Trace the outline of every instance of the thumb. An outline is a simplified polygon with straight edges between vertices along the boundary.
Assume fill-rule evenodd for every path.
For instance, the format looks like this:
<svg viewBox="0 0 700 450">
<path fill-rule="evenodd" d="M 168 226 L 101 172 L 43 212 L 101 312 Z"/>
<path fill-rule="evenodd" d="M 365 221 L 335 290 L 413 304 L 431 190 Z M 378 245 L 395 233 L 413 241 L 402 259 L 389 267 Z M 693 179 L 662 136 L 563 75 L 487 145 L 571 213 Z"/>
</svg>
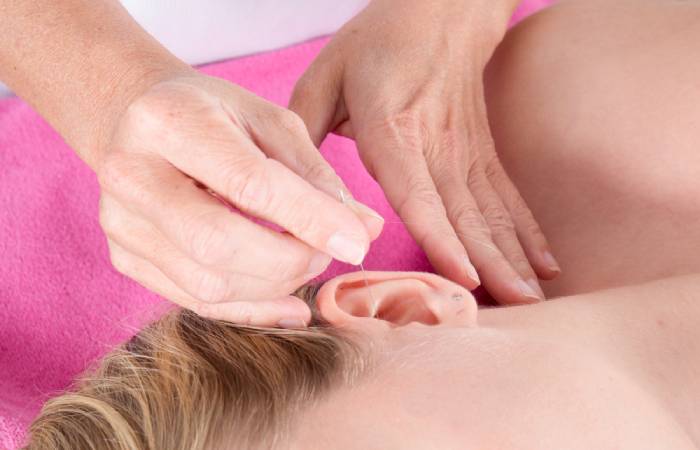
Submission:
<svg viewBox="0 0 700 450">
<path fill-rule="evenodd" d="M 288 108 L 295 112 L 305 123 L 314 145 L 319 147 L 329 132 L 334 130 L 339 124 L 347 121 L 347 115 L 342 98 L 342 65 L 338 58 L 326 57 L 323 52 L 296 83 Z"/>
</svg>

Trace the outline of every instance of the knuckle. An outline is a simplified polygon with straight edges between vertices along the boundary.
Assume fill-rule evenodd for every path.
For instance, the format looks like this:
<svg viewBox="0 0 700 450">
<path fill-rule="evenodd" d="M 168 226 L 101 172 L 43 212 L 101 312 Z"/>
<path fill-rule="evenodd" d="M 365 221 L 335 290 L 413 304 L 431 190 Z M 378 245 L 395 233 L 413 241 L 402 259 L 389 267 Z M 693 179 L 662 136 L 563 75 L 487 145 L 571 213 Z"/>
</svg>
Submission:
<svg viewBox="0 0 700 450">
<path fill-rule="evenodd" d="M 404 151 L 423 153 L 426 147 L 430 147 L 430 138 L 429 127 L 426 121 L 422 118 L 420 114 L 412 110 L 404 110 L 404 111 L 388 115 L 380 121 L 376 128 L 377 136 L 382 136 L 389 141 L 398 144 Z"/>
<path fill-rule="evenodd" d="M 292 96 L 292 104 L 303 100 L 311 96 L 315 92 L 314 85 L 314 80 L 315 76 L 314 69 L 314 63 L 302 76 L 295 85 Z"/>
<path fill-rule="evenodd" d="M 101 200 L 99 207 L 99 215 L 98 217 L 100 226 L 104 232 L 107 236 L 111 236 L 115 235 L 118 231 L 120 227 L 118 225 L 118 220 L 116 219 L 114 211 Z"/>
<path fill-rule="evenodd" d="M 183 136 L 196 135 L 211 133 L 211 128 L 219 125 L 223 116 L 222 101 L 205 90 L 197 86 L 175 81 L 168 81 L 156 85 L 130 103 L 121 117 L 118 129 L 122 135 L 131 138 L 142 138 L 144 142 L 153 141 L 172 144 L 177 143 Z"/>
<path fill-rule="evenodd" d="M 440 132 L 439 145 L 440 153 L 434 156 L 440 157 L 440 160 L 450 160 L 454 162 L 454 160 L 459 158 L 464 149 L 469 149 L 470 147 L 468 139 L 464 135 L 464 133 L 456 132 L 453 128 L 449 128 Z"/>
<path fill-rule="evenodd" d="M 532 278 L 537 279 L 537 278 L 533 271 L 529 261 L 523 256 L 521 252 L 517 252 L 515 255 L 511 255 L 509 259 L 510 263 L 519 274 L 525 278 Z"/>
<path fill-rule="evenodd" d="M 106 155 L 97 172 L 98 181 L 101 187 L 111 192 L 123 190 L 123 189 L 130 179 L 131 170 L 124 158 L 115 154 Z"/>
<path fill-rule="evenodd" d="M 484 166 L 484 170 L 486 177 L 494 183 L 501 181 L 505 175 L 505 172 L 503 168 L 497 155 L 494 152 L 485 162 Z"/>
<path fill-rule="evenodd" d="M 430 172 L 438 189 L 453 189 L 465 183 L 465 179 L 458 165 L 455 165 L 451 159 L 435 159 L 430 165 Z"/>
<path fill-rule="evenodd" d="M 249 325 L 253 324 L 253 321 L 256 314 L 256 307 L 251 303 L 246 301 L 244 302 L 238 302 L 233 305 L 235 309 L 235 314 L 237 318 L 237 323 L 243 325 Z"/>
<path fill-rule="evenodd" d="M 128 260 L 126 256 L 120 252 L 116 252 L 111 249 L 109 255 L 112 266 L 120 273 L 128 276 L 131 272 L 131 265 Z"/>
<path fill-rule="evenodd" d="M 156 206 L 159 192 L 167 188 L 166 175 L 158 171 L 152 160 L 124 152 L 115 152 L 105 156 L 97 171 L 97 178 L 103 195 L 108 194 L 123 205 Z"/>
<path fill-rule="evenodd" d="M 208 213 L 191 216 L 193 217 L 184 221 L 182 234 L 185 242 L 187 242 L 189 252 L 194 259 L 206 263 L 215 263 L 221 249 L 226 247 L 228 259 L 236 258 L 236 249 L 231 249 L 227 242 L 230 236 L 228 228 L 219 217 Z"/>
<path fill-rule="evenodd" d="M 517 192 L 511 193 L 512 199 L 510 202 L 510 214 L 514 221 L 520 225 L 517 227 L 531 235 L 541 235 L 542 233 L 539 226 L 536 222 L 534 216 L 522 197 Z"/>
<path fill-rule="evenodd" d="M 190 282 L 195 297 L 202 302 L 209 304 L 216 304 L 235 299 L 236 294 L 229 281 L 226 277 L 220 274 L 212 272 L 204 268 L 200 268 L 192 272 Z"/>
<path fill-rule="evenodd" d="M 165 113 L 166 109 L 164 105 L 164 100 L 161 95 L 153 94 L 146 94 L 141 96 L 131 103 L 126 109 L 122 118 L 122 126 L 126 127 L 133 133 L 137 133 L 143 131 L 154 131 L 163 129 L 167 127 L 173 117 L 172 110 L 169 115 Z"/>
<path fill-rule="evenodd" d="M 212 316 L 212 310 L 210 304 L 198 301 L 190 301 L 192 302 L 187 302 L 184 306 L 188 309 L 196 314 L 201 317 L 208 319 L 215 319 Z"/>
<path fill-rule="evenodd" d="M 522 197 L 516 193 L 510 194 L 511 213 L 513 217 L 534 221 L 533 216 L 529 208 Z"/>
<path fill-rule="evenodd" d="M 279 113 L 276 119 L 279 126 L 288 131 L 291 135 L 303 136 L 308 134 L 306 126 L 304 122 L 297 114 L 292 111 L 286 109 L 282 109 Z"/>
<path fill-rule="evenodd" d="M 305 266 L 286 260 L 278 260 L 272 264 L 270 268 L 270 273 L 272 274 L 271 281 L 275 283 L 286 283 L 298 278 L 305 273 L 300 269 Z"/>
<path fill-rule="evenodd" d="M 428 214 L 432 214 L 441 212 L 442 205 L 442 201 L 438 193 L 435 189 L 431 182 L 427 180 L 420 179 L 418 180 L 410 180 L 405 197 L 397 207 L 397 211 L 401 217 L 405 217 L 409 214 L 406 210 L 410 205 L 419 207 Z"/>
<path fill-rule="evenodd" d="M 283 210 L 279 213 L 280 217 L 284 217 L 289 225 L 289 231 L 294 233 L 303 229 L 307 236 L 322 236 L 324 233 L 319 217 L 313 214 L 309 214 L 309 211 L 323 211 L 323 207 L 321 202 L 317 198 L 311 199 L 302 197 L 288 199 Z"/>
<path fill-rule="evenodd" d="M 515 228 L 513 223 L 510 217 L 500 205 L 488 205 L 483 209 L 482 214 L 488 225 L 494 234 L 514 234 Z"/>
<path fill-rule="evenodd" d="M 268 205 L 272 199 L 272 189 L 266 165 L 256 161 L 256 162 L 247 163 L 239 162 L 231 166 L 225 175 L 227 182 L 225 189 L 235 205 L 246 211 L 255 212 L 260 210 L 263 205 Z"/>
<path fill-rule="evenodd" d="M 451 208 L 450 215 L 451 220 L 457 229 L 462 232 L 477 232 L 481 234 L 491 235 L 481 211 L 474 205 L 461 204 Z"/>
<path fill-rule="evenodd" d="M 543 232 L 537 223 L 533 220 L 528 222 L 521 228 L 520 232 L 525 234 L 527 236 L 541 242 L 546 242 L 545 236 Z"/>
<path fill-rule="evenodd" d="M 340 180 L 336 174 L 328 165 L 325 161 L 316 160 L 307 164 L 303 167 L 303 173 L 300 174 L 303 179 L 326 183 L 329 184 L 338 184 Z"/>
</svg>

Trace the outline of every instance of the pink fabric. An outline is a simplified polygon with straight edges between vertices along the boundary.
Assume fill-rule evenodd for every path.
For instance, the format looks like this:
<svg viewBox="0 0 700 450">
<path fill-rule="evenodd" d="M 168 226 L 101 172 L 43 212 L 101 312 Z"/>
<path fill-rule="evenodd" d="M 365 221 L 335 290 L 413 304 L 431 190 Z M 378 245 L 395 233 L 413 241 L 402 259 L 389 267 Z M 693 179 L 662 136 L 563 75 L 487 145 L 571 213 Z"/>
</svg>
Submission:
<svg viewBox="0 0 700 450">
<path fill-rule="evenodd" d="M 3 260 L 0 266 L 0 448 L 12 449 L 20 443 L 27 425 L 48 396 L 64 388 L 94 359 L 129 336 L 143 324 L 162 300 L 116 272 L 110 266 L 106 244 L 97 221 L 98 187 L 94 175 L 31 108 L 17 98 L 0 101 L 0 250 Z M 321 149 L 357 198 L 380 212 L 388 221 L 382 236 L 373 246 L 366 260 L 367 269 L 431 270 L 424 255 L 397 220 L 378 186 L 367 174 L 357 156 L 351 141 L 331 136 Z M 233 81 L 277 103 L 285 104 L 294 82 L 326 42 L 321 39 L 279 51 L 211 65 L 201 69 L 207 73 Z M 551 2 L 547 0 L 527 1 L 515 17 L 521 17 Z M 355 269 L 334 262 L 327 276 Z"/>
</svg>

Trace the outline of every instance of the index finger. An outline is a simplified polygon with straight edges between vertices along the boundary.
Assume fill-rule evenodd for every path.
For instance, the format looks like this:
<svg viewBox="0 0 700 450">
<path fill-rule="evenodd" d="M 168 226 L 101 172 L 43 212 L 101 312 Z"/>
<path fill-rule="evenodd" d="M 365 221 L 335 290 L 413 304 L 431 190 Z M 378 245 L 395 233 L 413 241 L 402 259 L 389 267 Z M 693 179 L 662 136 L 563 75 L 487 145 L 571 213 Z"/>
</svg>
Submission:
<svg viewBox="0 0 700 450">
<path fill-rule="evenodd" d="M 369 246 L 370 238 L 363 223 L 352 210 L 327 194 L 317 189 L 278 161 L 266 157 L 249 138 L 226 121 L 222 121 L 216 136 L 199 136 L 195 142 L 189 142 L 186 149 L 181 145 L 170 151 L 167 157 L 176 167 L 209 187 L 245 213 L 279 225 L 307 244 L 347 263 L 358 264 L 363 260 Z M 193 153 L 192 148 L 204 149 Z"/>
<path fill-rule="evenodd" d="M 388 200 L 401 218 L 409 231 L 420 247 L 424 249 L 432 266 L 442 275 L 470 289 L 475 289 L 480 283 L 477 273 L 469 258 L 465 249 L 448 219 L 445 208 L 432 179 L 422 152 L 410 146 L 399 151 L 398 147 L 406 147 L 401 142 L 386 136 L 374 135 L 370 136 L 358 136 L 358 144 L 364 148 L 371 142 L 374 147 L 373 152 L 382 154 L 382 164 L 371 164 L 373 175 L 382 187 Z"/>
</svg>

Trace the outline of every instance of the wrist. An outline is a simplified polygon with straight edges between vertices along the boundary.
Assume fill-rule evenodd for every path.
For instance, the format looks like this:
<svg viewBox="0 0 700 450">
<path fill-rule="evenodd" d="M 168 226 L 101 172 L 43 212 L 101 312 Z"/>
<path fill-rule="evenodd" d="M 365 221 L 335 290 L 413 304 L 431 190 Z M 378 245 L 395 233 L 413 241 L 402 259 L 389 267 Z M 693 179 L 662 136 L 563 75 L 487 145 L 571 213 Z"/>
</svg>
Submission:
<svg viewBox="0 0 700 450">
<path fill-rule="evenodd" d="M 117 0 L 92 1 L 88 0 L 0 0 L 0 10 L 5 18 L 0 29 L 0 41 L 8 44 L 0 46 L 0 78 L 18 95 L 27 101 L 54 127 L 81 158 L 94 168 L 120 114 L 135 97 L 159 81 L 175 74 L 193 70 L 170 53 L 139 26 Z"/>
<path fill-rule="evenodd" d="M 440 1 L 449 1 L 459 3 L 464 10 L 470 15 L 470 25 L 478 27 L 482 32 L 486 34 L 486 38 L 494 41 L 494 46 L 500 43 L 508 28 L 509 23 L 521 1 L 522 0 L 437 0 Z"/>
<path fill-rule="evenodd" d="M 410 10 L 412 15 L 422 22 L 432 22 L 447 32 L 453 34 L 455 30 L 463 36 L 473 36 L 480 42 L 492 43 L 494 48 L 501 41 L 507 30 L 512 17 L 522 0 L 373 0 L 372 3 L 383 3 L 386 11 L 399 7 L 403 11 Z"/>
<path fill-rule="evenodd" d="M 88 117 L 89 122 L 85 124 L 85 128 L 69 142 L 81 157 L 93 170 L 97 170 L 124 113 L 136 99 L 158 83 L 181 76 L 196 73 L 195 69 L 183 62 L 173 57 L 158 58 L 151 54 L 140 52 L 128 56 L 128 62 L 124 63 L 122 69 L 115 71 L 108 79 L 104 79 L 101 87 L 97 92 L 93 103 L 87 106 L 88 111 L 80 112 Z"/>
</svg>

